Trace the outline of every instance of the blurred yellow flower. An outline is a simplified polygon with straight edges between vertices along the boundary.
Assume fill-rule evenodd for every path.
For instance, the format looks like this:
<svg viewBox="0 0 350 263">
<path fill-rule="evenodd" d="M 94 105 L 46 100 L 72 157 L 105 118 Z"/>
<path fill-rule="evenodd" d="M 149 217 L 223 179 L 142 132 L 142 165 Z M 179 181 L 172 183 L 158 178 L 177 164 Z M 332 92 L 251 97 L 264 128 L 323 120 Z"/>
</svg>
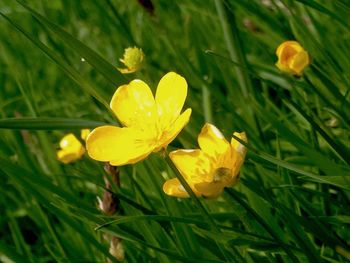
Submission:
<svg viewBox="0 0 350 263">
<path fill-rule="evenodd" d="M 125 68 L 118 68 L 118 69 L 121 73 L 126 74 L 135 72 L 140 69 L 144 61 L 144 54 L 142 50 L 142 49 L 135 47 L 129 47 L 124 50 L 124 54 L 122 59 L 119 60 L 127 67 Z"/>
<path fill-rule="evenodd" d="M 178 150 L 174 151 L 169 154 L 170 158 L 196 195 L 212 198 L 219 196 L 225 187 L 235 184 L 238 180 L 238 176 L 240 168 L 244 161 L 246 152 L 246 147 L 233 138 L 230 143 L 226 140 L 220 131 L 213 125 L 206 123 L 202 129 L 198 137 L 198 143 L 201 149 L 185 150 Z M 189 197 L 186 191 L 178 179 L 174 178 L 166 181 L 163 186 L 163 191 L 168 195 L 182 198 Z M 244 132 L 240 133 L 235 132 L 234 135 L 246 142 L 247 140 L 246 136 Z"/>
<path fill-rule="evenodd" d="M 159 151 L 167 146 L 179 133 L 188 122 L 191 114 L 191 108 L 188 109 L 180 115 L 183 106 L 187 95 L 187 82 L 183 77 L 173 72 L 170 72 L 163 76 L 158 85 L 155 97 L 147 84 L 140 80 L 133 80 L 128 84 L 119 87 L 114 94 L 110 103 L 110 107 L 122 124 L 127 127 L 106 126 L 102 126 L 95 129 L 90 133 L 87 139 L 87 148 L 89 156 L 94 159 L 100 161 L 109 162 L 111 165 L 118 166 L 135 163 L 147 157 L 150 153 Z"/>
<path fill-rule="evenodd" d="M 91 131 L 89 130 L 91 129 L 82 129 L 81 132 L 81 139 L 85 141 L 86 141 L 87 137 Z"/>
<path fill-rule="evenodd" d="M 294 41 L 285 41 L 276 49 L 276 54 L 278 58 L 276 65 L 281 71 L 294 74 L 295 75 L 301 75 L 304 68 L 310 64 L 310 58 L 308 54 L 298 42 Z"/>
<path fill-rule="evenodd" d="M 67 164 L 75 161 L 79 159 L 83 156 L 85 152 L 85 148 L 84 147 L 81 143 L 75 136 L 74 134 L 70 133 L 69 133 L 62 138 L 59 144 L 61 149 L 57 151 L 57 156 L 58 160 L 65 164 Z M 86 138 L 90 132 L 90 130 L 88 129 L 85 129 L 81 130 L 81 138 L 86 141 Z"/>
</svg>

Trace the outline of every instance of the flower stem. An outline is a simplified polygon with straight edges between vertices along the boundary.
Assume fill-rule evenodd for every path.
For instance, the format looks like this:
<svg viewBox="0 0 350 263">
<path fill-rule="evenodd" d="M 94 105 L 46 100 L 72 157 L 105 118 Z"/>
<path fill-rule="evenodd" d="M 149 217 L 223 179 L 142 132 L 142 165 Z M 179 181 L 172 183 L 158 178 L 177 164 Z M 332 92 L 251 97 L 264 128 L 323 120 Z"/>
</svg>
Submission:
<svg viewBox="0 0 350 263">
<path fill-rule="evenodd" d="M 195 202 L 198 207 L 205 216 L 207 219 L 209 224 L 212 229 L 212 230 L 217 231 L 219 232 L 219 228 L 218 228 L 208 212 L 197 196 L 195 194 L 187 182 L 177 169 L 174 164 L 171 160 L 167 154 L 165 157 L 165 159 L 166 161 L 175 174 L 177 178 L 181 183 L 194 202 Z"/>
<path fill-rule="evenodd" d="M 252 89 L 250 79 L 248 73 L 246 69 L 247 63 L 245 56 L 242 49 L 242 46 L 234 17 L 231 17 L 230 21 L 232 26 L 230 28 L 227 13 L 227 7 L 225 7 L 222 0 L 215 0 L 215 4 L 220 22 L 224 35 L 224 39 L 231 59 L 244 67 L 244 70 L 240 67 L 235 66 L 236 73 L 241 90 L 244 98 L 247 98 L 248 94 Z"/>
<path fill-rule="evenodd" d="M 203 109 L 204 113 L 205 121 L 209 123 L 213 123 L 212 110 L 211 103 L 210 92 L 207 86 L 203 85 L 202 86 L 202 91 L 203 105 Z"/>
<path fill-rule="evenodd" d="M 166 153 L 164 159 L 175 174 L 177 178 L 195 203 L 204 217 L 207 221 L 212 231 L 216 233 L 221 233 L 220 229 L 216 224 L 214 220 L 209 213 L 205 207 L 199 199 L 195 194 L 187 182 L 178 170 L 167 154 Z M 222 244 L 215 240 L 215 244 L 216 243 L 219 250 L 224 257 L 228 262 L 242 262 L 241 258 L 236 255 L 228 254 L 228 252 L 224 250 Z M 234 248 L 234 252 L 239 253 L 235 250 Z"/>
</svg>

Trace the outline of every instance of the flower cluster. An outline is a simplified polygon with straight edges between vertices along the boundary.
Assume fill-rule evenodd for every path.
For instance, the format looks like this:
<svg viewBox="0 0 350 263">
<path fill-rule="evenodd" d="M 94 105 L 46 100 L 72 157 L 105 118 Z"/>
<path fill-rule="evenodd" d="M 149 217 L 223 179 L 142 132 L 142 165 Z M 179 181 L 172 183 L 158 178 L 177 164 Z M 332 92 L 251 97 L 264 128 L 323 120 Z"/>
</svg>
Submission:
<svg viewBox="0 0 350 263">
<path fill-rule="evenodd" d="M 118 166 L 135 163 L 147 157 L 150 153 L 159 151 L 166 148 L 169 143 L 176 137 L 188 122 L 191 114 L 190 108 L 181 113 L 187 94 L 187 84 L 186 79 L 171 71 L 161 78 L 154 97 L 148 85 L 140 80 L 134 80 L 129 83 L 118 88 L 112 98 L 110 107 L 124 127 L 109 126 L 102 126 L 95 129 L 89 134 L 86 144 L 89 156 L 95 160 L 107 162 L 111 165 Z M 197 196 L 216 197 L 221 193 L 224 187 L 234 184 L 237 180 L 240 167 L 244 161 L 245 147 L 233 139 L 229 144 L 215 126 L 207 123 L 203 128 L 198 139 L 201 149 L 195 150 L 179 150 L 171 152 L 169 156 Z M 177 179 L 170 179 L 163 185 L 164 192 L 169 195 L 179 197 L 188 197 L 188 194 Z M 234 133 L 245 142 L 246 138 L 245 133 Z"/>
<path fill-rule="evenodd" d="M 150 153 L 159 151 L 167 146 L 180 132 L 188 122 L 191 114 L 190 108 L 180 114 L 187 95 L 187 83 L 185 79 L 174 72 L 170 72 L 161 79 L 158 85 L 155 97 L 147 84 L 140 80 L 134 80 L 129 83 L 118 88 L 115 93 L 110 103 L 110 107 L 124 127 L 108 126 L 102 126 L 95 129 L 90 133 L 87 139 L 87 151 L 91 158 L 100 161 L 109 162 L 111 165 L 118 166 L 135 163 L 147 157 Z"/>
<path fill-rule="evenodd" d="M 189 121 L 191 114 L 190 107 L 181 114 L 187 95 L 187 82 L 183 77 L 173 72 L 169 72 L 161 78 L 154 97 L 150 88 L 145 82 L 136 79 L 125 85 L 119 87 L 114 94 L 110 103 L 110 107 L 124 127 L 120 127 L 109 125 L 98 127 L 89 134 L 86 139 L 87 152 L 91 158 L 100 161 L 106 162 L 113 166 L 120 166 L 128 164 L 133 164 L 144 159 L 153 152 L 158 152 L 167 147 L 181 131 Z M 229 143 L 215 125 L 205 123 L 198 137 L 199 149 L 181 149 L 170 152 L 169 156 L 181 175 L 190 187 L 195 195 L 214 198 L 220 195 L 224 188 L 235 184 L 238 180 L 240 169 L 244 161 L 247 149 L 241 142 L 247 142 L 246 133 L 234 133 Z M 295 75 L 300 76 L 305 67 L 309 65 L 310 61 L 309 55 L 297 41 L 286 41 L 277 48 L 276 53 L 278 60 L 276 65 L 281 71 Z M 73 134 L 67 134 L 60 143 L 61 149 L 58 153 L 58 159 L 66 164 L 80 158 L 84 154 L 85 149 Z M 144 55 L 141 49 L 135 47 L 125 49 L 124 58 L 120 60 L 125 64 L 126 69 L 118 69 L 123 73 L 129 73 L 134 72 L 140 68 L 144 59 Z M 163 190 L 167 195 L 183 198 L 190 196 L 178 179 L 174 178 L 166 181 L 163 186 Z"/>
</svg>

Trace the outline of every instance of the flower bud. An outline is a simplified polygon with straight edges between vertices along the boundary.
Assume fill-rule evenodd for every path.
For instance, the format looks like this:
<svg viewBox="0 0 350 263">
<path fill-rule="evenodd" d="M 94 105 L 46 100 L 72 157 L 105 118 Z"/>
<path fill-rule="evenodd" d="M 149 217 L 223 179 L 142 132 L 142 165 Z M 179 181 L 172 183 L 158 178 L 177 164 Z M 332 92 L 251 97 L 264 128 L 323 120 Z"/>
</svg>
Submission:
<svg viewBox="0 0 350 263">
<path fill-rule="evenodd" d="M 74 134 L 70 133 L 70 134 L 65 135 L 61 140 L 59 144 L 60 148 L 57 152 L 57 156 L 58 160 L 65 164 L 71 163 L 78 160 L 79 159 L 83 156 L 85 152 L 85 148 L 84 147 L 78 139 L 76 138 Z"/>
<path fill-rule="evenodd" d="M 119 68 L 118 69 L 121 73 L 126 74 L 135 72 L 140 69 L 143 63 L 144 59 L 144 54 L 142 50 L 142 49 L 135 47 L 129 47 L 124 50 L 124 54 L 122 59 L 119 60 L 127 67 L 123 69 Z"/>
<path fill-rule="evenodd" d="M 299 76 L 300 76 L 305 67 L 310 64 L 310 58 L 308 54 L 298 42 L 294 41 L 285 41 L 277 48 L 276 53 L 278 60 L 276 65 L 281 71 Z"/>
<path fill-rule="evenodd" d="M 110 246 L 109 250 L 110 254 L 114 256 L 118 261 L 123 261 L 125 257 L 125 252 L 123 246 L 123 245 L 120 238 L 116 237 L 112 237 L 111 241 L 110 242 Z"/>
</svg>

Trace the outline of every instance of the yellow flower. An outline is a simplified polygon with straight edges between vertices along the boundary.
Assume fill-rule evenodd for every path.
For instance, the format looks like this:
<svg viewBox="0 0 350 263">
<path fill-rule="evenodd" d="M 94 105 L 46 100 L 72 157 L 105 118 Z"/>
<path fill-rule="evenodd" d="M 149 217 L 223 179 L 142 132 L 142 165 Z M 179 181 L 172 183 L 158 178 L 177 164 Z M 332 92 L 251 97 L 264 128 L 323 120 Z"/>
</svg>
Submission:
<svg viewBox="0 0 350 263">
<path fill-rule="evenodd" d="M 310 64 L 310 58 L 308 54 L 298 42 L 294 41 L 285 41 L 277 48 L 276 53 L 278 60 L 276 66 L 282 71 L 296 75 L 301 75 L 304 68 Z"/>
<path fill-rule="evenodd" d="M 62 138 L 59 145 L 61 149 L 57 151 L 57 157 L 60 162 L 67 164 L 73 162 L 79 159 L 83 156 L 85 152 L 85 148 L 84 147 L 81 143 L 75 136 L 74 134 L 70 133 L 69 133 Z M 89 129 L 84 129 L 82 130 L 81 131 L 81 137 L 84 141 L 88 135 L 90 131 Z"/>
<path fill-rule="evenodd" d="M 127 67 L 123 69 L 119 68 L 118 69 L 121 73 L 126 74 L 135 72 L 140 69 L 143 63 L 144 59 L 144 54 L 142 50 L 136 47 L 129 47 L 124 50 L 124 52 L 123 59 L 119 60 Z"/>
<path fill-rule="evenodd" d="M 87 148 L 89 156 L 94 159 L 100 161 L 109 162 L 111 165 L 118 166 L 135 163 L 147 157 L 150 153 L 159 151 L 167 146 L 179 133 L 188 122 L 191 114 L 191 108 L 188 109 L 180 115 L 185 100 L 187 95 L 187 83 L 185 79 L 174 72 L 170 72 L 163 76 L 158 85 L 155 97 L 147 84 L 140 80 L 134 80 L 129 83 L 118 88 L 115 93 L 110 103 L 110 107 L 120 121 L 126 127 L 106 126 L 102 126 L 95 129 L 90 133 L 87 139 Z"/>
<path fill-rule="evenodd" d="M 174 151 L 169 154 L 170 158 L 196 195 L 214 198 L 221 194 L 224 188 L 232 185 L 238 181 L 238 176 L 240 168 L 244 161 L 246 152 L 246 147 L 233 138 L 230 143 L 226 140 L 220 131 L 213 125 L 206 123 L 202 129 L 198 137 L 198 143 L 201 149 L 185 150 L 178 150 Z M 163 186 L 163 191 L 168 195 L 182 198 L 189 197 L 186 191 L 177 178 L 166 180 Z M 244 132 L 240 133 L 235 132 L 234 135 L 246 142 L 247 140 L 246 136 Z"/>
<path fill-rule="evenodd" d="M 87 137 L 91 131 L 89 130 L 91 129 L 82 129 L 81 132 L 81 139 L 85 141 L 86 141 Z"/>
</svg>

